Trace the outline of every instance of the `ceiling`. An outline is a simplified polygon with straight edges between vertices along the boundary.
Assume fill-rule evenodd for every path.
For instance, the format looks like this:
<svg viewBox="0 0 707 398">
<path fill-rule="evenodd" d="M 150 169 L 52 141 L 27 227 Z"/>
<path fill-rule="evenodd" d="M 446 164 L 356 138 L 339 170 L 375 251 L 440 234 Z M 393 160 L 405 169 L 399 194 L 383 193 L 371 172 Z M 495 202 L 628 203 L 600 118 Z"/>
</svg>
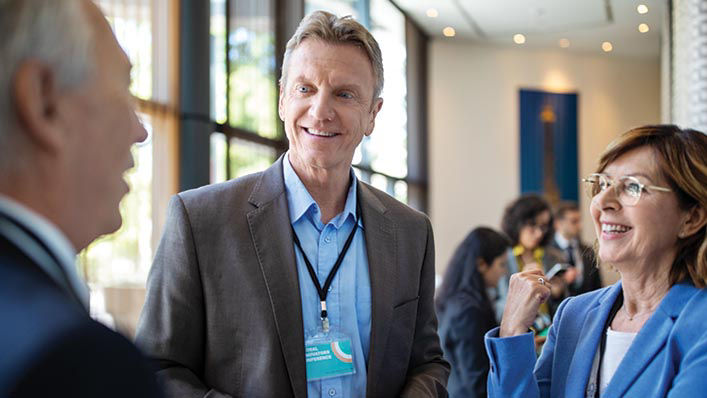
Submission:
<svg viewBox="0 0 707 398">
<path fill-rule="evenodd" d="M 554 48 L 572 52 L 592 52 L 603 53 L 602 42 L 609 41 L 614 49 L 607 55 L 658 57 L 660 53 L 660 31 L 667 6 L 665 0 L 393 0 L 396 4 L 418 23 L 432 37 L 447 40 L 466 40 L 503 45 L 520 46 L 512 41 L 515 34 L 523 34 L 526 40 L 522 47 L 539 48 Z M 443 29 L 449 25 L 456 31 L 455 37 L 449 38 L 442 34 Z M 437 18 L 430 18 L 425 14 L 430 7 L 436 9 L 438 14 Z M 648 13 L 639 14 L 636 7 L 641 3 L 648 7 Z M 568 48 L 560 48 L 559 39 L 568 39 L 570 44 Z M 648 24 L 649 32 L 640 33 L 638 27 L 641 23 Z"/>
</svg>

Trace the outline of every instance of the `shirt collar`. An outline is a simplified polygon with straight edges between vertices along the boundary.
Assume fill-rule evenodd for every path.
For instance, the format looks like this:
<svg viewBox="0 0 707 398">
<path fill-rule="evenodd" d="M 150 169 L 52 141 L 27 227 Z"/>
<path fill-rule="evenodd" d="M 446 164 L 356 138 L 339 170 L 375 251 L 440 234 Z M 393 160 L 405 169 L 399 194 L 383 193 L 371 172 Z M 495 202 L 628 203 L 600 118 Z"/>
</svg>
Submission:
<svg viewBox="0 0 707 398">
<path fill-rule="evenodd" d="M 84 281 L 79 277 L 76 266 L 76 251 L 66 236 L 54 225 L 50 221 L 23 205 L 13 200 L 6 196 L 0 194 L 0 213 L 4 213 L 11 217 L 16 221 L 21 224 L 39 238 L 56 257 L 60 264 L 58 264 L 66 275 L 71 285 L 70 287 L 79 298 L 87 309 L 88 308 L 89 296 L 89 291 Z M 57 275 L 52 270 L 44 269 L 47 265 L 39 263 L 39 266 L 53 278 Z M 25 253 L 31 257 L 33 253 Z"/>
<path fill-rule="evenodd" d="M 564 250 L 567 249 L 568 246 L 572 245 L 573 241 L 571 240 L 566 239 L 561 233 L 557 232 L 555 234 L 555 239 L 559 247 Z"/>
<path fill-rule="evenodd" d="M 289 160 L 289 151 L 283 162 L 283 167 L 284 181 L 287 193 L 288 205 L 291 224 L 294 224 L 313 208 L 313 213 L 317 216 L 313 219 L 317 224 L 321 224 L 321 213 L 318 205 L 311 196 L 301 180 L 294 170 Z M 343 212 L 330 221 L 337 229 L 341 227 L 348 217 L 356 218 L 357 188 L 358 182 L 352 167 L 350 173 L 351 184 L 350 184 Z M 359 218 L 359 226 L 362 226 L 362 220 Z"/>
</svg>

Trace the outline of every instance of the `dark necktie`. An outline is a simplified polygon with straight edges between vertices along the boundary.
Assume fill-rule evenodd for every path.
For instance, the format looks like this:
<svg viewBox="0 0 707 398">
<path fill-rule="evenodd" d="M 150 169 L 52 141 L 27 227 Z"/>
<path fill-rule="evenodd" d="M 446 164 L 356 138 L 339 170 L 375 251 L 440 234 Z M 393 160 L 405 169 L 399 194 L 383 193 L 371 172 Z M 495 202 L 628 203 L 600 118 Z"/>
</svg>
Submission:
<svg viewBox="0 0 707 398">
<path fill-rule="evenodd" d="M 568 263 L 573 266 L 577 265 L 575 263 L 575 262 L 573 246 L 572 244 L 569 244 L 566 249 L 568 256 Z"/>
</svg>

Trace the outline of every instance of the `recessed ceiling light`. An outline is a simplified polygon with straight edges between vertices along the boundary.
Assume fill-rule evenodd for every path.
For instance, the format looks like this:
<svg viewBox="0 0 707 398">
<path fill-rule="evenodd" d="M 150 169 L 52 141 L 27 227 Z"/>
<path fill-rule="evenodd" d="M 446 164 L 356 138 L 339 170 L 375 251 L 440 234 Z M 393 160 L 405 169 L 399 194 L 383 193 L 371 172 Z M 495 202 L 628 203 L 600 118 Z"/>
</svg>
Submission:
<svg viewBox="0 0 707 398">
<path fill-rule="evenodd" d="M 450 27 L 445 27 L 443 30 L 443 32 L 444 36 L 449 37 L 454 37 L 456 33 L 454 28 Z"/>
<path fill-rule="evenodd" d="M 604 52 L 611 52 L 613 49 L 613 47 L 611 43 L 607 41 L 606 41 L 604 42 L 603 42 L 601 47 Z"/>
<path fill-rule="evenodd" d="M 426 10 L 426 15 L 431 18 L 435 18 L 439 15 L 437 10 L 434 8 L 430 8 Z"/>
<path fill-rule="evenodd" d="M 515 34 L 513 37 L 514 42 L 517 44 L 524 44 L 526 40 L 525 36 L 522 34 Z"/>
<path fill-rule="evenodd" d="M 641 4 L 637 6 L 637 12 L 640 14 L 645 14 L 648 12 L 648 8 L 645 4 Z"/>
<path fill-rule="evenodd" d="M 570 45 L 570 41 L 566 38 L 561 38 L 558 43 L 561 48 L 568 48 Z"/>
<path fill-rule="evenodd" d="M 644 33 L 648 32 L 650 30 L 649 26 L 645 23 L 641 23 L 638 27 L 639 32 Z"/>
</svg>

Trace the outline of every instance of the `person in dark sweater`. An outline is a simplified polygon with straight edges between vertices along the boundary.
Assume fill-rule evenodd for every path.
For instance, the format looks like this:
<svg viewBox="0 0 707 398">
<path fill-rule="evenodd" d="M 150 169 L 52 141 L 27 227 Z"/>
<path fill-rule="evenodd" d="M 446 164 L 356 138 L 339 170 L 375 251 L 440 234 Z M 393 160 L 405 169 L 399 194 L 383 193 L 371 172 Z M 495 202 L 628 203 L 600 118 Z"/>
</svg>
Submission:
<svg viewBox="0 0 707 398">
<path fill-rule="evenodd" d="M 450 397 L 462 397 L 467 398 L 486 397 L 487 377 L 489 370 L 489 363 L 483 343 L 483 337 L 486 332 L 498 325 L 490 296 L 496 294 L 495 289 L 501 277 L 506 274 L 507 250 L 510 246 L 510 241 L 502 234 L 486 227 L 478 227 L 470 232 L 457 249 L 447 269 L 436 299 L 436 308 L 439 320 L 439 333 L 445 358 L 451 363 L 452 368 L 447 387 Z"/>
</svg>

